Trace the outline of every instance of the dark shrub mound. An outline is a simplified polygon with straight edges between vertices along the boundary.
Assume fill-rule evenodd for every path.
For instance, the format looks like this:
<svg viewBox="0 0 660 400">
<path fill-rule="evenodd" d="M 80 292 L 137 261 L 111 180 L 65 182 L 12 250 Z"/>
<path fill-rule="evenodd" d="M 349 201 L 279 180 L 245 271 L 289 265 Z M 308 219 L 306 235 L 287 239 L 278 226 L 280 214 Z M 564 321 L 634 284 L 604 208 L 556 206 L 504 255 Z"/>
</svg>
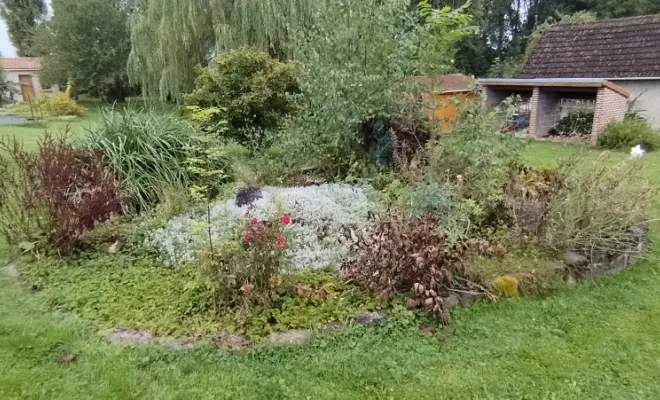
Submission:
<svg viewBox="0 0 660 400">
<path fill-rule="evenodd" d="M 551 134 L 562 136 L 585 136 L 591 134 L 594 118 L 594 112 L 590 111 L 576 110 L 577 111 L 572 111 L 565 117 L 560 120 L 552 131 Z"/>
<path fill-rule="evenodd" d="M 431 136 L 425 120 L 411 116 L 395 116 L 390 118 L 386 117 L 377 117 L 363 124 L 360 128 L 364 146 L 370 161 L 390 169 L 405 169 L 416 163 L 420 164 L 425 147 Z"/>
</svg>

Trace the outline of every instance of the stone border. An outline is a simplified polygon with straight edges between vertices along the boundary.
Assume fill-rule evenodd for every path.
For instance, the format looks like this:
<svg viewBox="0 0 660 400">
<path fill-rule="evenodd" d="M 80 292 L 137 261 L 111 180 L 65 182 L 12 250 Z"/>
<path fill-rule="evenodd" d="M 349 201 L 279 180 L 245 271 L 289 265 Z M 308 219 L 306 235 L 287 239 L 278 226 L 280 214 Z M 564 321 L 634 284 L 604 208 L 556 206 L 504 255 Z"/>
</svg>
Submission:
<svg viewBox="0 0 660 400">
<path fill-rule="evenodd" d="M 572 251 L 567 251 L 562 257 L 562 262 L 556 266 L 557 271 L 569 281 L 573 281 L 591 277 L 614 275 L 631 266 L 641 259 L 646 251 L 648 246 L 648 241 L 649 227 L 647 223 L 643 223 L 631 229 L 630 230 L 631 238 L 630 242 L 624 244 L 616 250 L 611 251 L 595 250 L 588 254 Z"/>
</svg>

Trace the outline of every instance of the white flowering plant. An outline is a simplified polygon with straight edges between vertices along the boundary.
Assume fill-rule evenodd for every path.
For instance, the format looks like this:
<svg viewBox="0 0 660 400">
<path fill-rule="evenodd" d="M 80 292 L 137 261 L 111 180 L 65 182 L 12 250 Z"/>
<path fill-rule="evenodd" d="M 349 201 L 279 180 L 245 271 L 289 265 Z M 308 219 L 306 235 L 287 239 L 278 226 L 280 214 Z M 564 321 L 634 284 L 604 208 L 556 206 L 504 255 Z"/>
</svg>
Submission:
<svg viewBox="0 0 660 400">
<path fill-rule="evenodd" d="M 232 200 L 222 202 L 212 206 L 209 215 L 210 235 L 212 243 L 220 243 L 240 236 L 244 228 L 245 218 L 255 219 L 259 223 L 277 218 L 282 215 L 287 215 L 292 222 L 283 227 L 283 234 L 289 239 L 286 254 L 294 269 L 308 268 L 319 269 L 327 267 L 339 267 L 348 257 L 349 250 L 356 238 L 355 232 L 368 226 L 371 216 L 378 211 L 378 206 L 368 199 L 370 188 L 366 186 L 353 186 L 345 184 L 325 184 L 316 186 L 280 188 L 274 187 L 265 187 L 261 189 L 261 198 L 254 201 L 249 205 L 239 206 Z M 208 249 L 208 244 L 195 228 L 206 222 L 205 209 L 194 209 L 169 221 L 164 228 L 154 230 L 148 236 L 147 243 L 157 249 L 164 264 L 168 266 L 174 266 L 198 262 L 200 253 Z"/>
</svg>

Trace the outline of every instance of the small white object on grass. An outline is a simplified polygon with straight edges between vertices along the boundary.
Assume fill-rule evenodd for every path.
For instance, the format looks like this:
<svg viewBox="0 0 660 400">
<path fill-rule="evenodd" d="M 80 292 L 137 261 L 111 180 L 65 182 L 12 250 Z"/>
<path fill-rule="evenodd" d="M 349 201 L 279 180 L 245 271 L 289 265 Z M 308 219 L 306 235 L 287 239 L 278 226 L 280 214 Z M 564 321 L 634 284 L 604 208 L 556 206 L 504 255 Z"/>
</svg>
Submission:
<svg viewBox="0 0 660 400">
<path fill-rule="evenodd" d="M 631 149 L 630 155 L 631 159 L 637 159 L 642 157 L 645 153 L 646 152 L 641 145 L 637 145 Z"/>
</svg>

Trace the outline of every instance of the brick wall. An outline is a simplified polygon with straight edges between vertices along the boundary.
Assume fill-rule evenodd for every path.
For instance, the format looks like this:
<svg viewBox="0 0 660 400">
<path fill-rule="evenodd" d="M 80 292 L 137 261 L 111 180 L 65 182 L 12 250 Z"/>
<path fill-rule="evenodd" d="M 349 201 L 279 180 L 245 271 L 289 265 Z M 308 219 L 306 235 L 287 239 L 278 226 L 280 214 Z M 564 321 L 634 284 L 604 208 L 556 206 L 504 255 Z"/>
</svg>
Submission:
<svg viewBox="0 0 660 400">
<path fill-rule="evenodd" d="M 534 87 L 532 96 L 530 100 L 530 113 L 529 130 L 529 134 L 535 135 L 537 134 L 538 120 L 538 108 L 540 93 L 539 87 Z"/>
<path fill-rule="evenodd" d="M 599 136 L 603 133 L 606 127 L 612 122 L 621 121 L 625 118 L 625 114 L 627 110 L 627 98 L 621 94 L 607 87 L 600 87 L 598 91 L 594 115 L 594 122 L 592 127 L 591 140 L 593 144 L 596 144 Z"/>
</svg>

